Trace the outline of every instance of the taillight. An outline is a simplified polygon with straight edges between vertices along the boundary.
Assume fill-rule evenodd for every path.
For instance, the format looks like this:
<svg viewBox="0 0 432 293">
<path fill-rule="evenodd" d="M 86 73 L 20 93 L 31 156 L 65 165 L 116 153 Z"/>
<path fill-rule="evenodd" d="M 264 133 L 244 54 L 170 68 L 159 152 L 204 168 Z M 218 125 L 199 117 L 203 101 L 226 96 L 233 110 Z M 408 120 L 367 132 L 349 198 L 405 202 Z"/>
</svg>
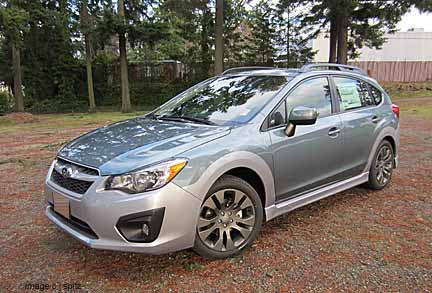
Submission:
<svg viewBox="0 0 432 293">
<path fill-rule="evenodd" d="M 399 118 L 400 114 L 400 109 L 398 105 L 394 104 L 392 104 L 391 107 L 392 107 L 392 111 L 395 113 L 398 118 Z"/>
</svg>

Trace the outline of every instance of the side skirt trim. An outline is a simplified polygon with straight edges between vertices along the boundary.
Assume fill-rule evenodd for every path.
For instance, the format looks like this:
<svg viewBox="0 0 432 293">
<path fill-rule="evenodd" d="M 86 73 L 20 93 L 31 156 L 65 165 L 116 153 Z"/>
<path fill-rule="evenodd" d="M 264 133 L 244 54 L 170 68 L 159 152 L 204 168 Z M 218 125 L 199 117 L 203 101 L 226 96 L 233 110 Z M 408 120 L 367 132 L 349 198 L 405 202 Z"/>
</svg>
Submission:
<svg viewBox="0 0 432 293">
<path fill-rule="evenodd" d="M 293 210 L 309 204 L 337 193 L 351 188 L 366 182 L 368 181 L 369 172 L 366 172 L 356 176 L 336 183 L 331 185 L 326 186 L 320 189 L 315 190 L 300 196 L 290 199 L 286 201 L 275 204 L 265 208 L 266 219 L 267 221 Z"/>
</svg>

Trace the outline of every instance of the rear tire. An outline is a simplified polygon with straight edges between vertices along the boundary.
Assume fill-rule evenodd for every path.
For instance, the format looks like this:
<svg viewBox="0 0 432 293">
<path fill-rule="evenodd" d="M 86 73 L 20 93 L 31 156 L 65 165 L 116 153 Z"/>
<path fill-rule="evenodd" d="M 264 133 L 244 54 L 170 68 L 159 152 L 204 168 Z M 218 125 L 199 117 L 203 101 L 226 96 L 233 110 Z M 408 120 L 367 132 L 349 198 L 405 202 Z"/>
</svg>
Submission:
<svg viewBox="0 0 432 293">
<path fill-rule="evenodd" d="M 249 183 L 237 177 L 229 175 L 224 175 L 214 183 L 207 194 L 202 204 L 196 230 L 196 238 L 194 248 L 195 252 L 208 259 L 219 259 L 232 257 L 239 253 L 246 248 L 250 246 L 259 233 L 263 220 L 263 209 L 261 201 L 257 192 Z"/>
<path fill-rule="evenodd" d="M 393 171 L 394 165 L 394 151 L 392 145 L 387 140 L 383 140 L 378 147 L 370 168 L 369 173 L 369 180 L 367 184 L 369 188 L 374 190 L 378 190 L 382 189 L 387 186 L 391 179 Z"/>
</svg>

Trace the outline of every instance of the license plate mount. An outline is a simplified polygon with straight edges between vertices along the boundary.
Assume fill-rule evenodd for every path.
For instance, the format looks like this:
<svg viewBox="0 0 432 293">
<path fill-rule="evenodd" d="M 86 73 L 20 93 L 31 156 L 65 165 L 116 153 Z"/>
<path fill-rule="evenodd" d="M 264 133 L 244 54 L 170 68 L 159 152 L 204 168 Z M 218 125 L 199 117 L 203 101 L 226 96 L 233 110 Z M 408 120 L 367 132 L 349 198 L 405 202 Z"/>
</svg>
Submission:
<svg viewBox="0 0 432 293">
<path fill-rule="evenodd" d="M 54 211 L 58 213 L 68 219 L 70 219 L 70 203 L 69 199 L 55 192 L 53 192 L 53 197 Z"/>
</svg>

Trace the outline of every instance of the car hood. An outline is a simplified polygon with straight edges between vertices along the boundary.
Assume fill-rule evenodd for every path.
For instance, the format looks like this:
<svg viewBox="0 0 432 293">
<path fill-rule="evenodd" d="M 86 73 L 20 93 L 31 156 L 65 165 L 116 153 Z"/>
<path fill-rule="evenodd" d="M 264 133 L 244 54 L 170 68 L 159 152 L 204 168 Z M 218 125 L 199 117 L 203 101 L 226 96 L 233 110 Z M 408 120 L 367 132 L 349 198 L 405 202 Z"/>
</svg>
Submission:
<svg viewBox="0 0 432 293">
<path fill-rule="evenodd" d="M 102 175 L 108 175 L 125 173 L 144 166 L 168 159 L 197 146 L 226 135 L 229 133 L 230 129 L 226 127 L 211 126 L 177 122 L 154 120 L 140 117 L 112 124 L 95 130 L 79 137 L 68 144 L 59 151 L 59 157 L 78 163 L 99 169 Z"/>
</svg>

